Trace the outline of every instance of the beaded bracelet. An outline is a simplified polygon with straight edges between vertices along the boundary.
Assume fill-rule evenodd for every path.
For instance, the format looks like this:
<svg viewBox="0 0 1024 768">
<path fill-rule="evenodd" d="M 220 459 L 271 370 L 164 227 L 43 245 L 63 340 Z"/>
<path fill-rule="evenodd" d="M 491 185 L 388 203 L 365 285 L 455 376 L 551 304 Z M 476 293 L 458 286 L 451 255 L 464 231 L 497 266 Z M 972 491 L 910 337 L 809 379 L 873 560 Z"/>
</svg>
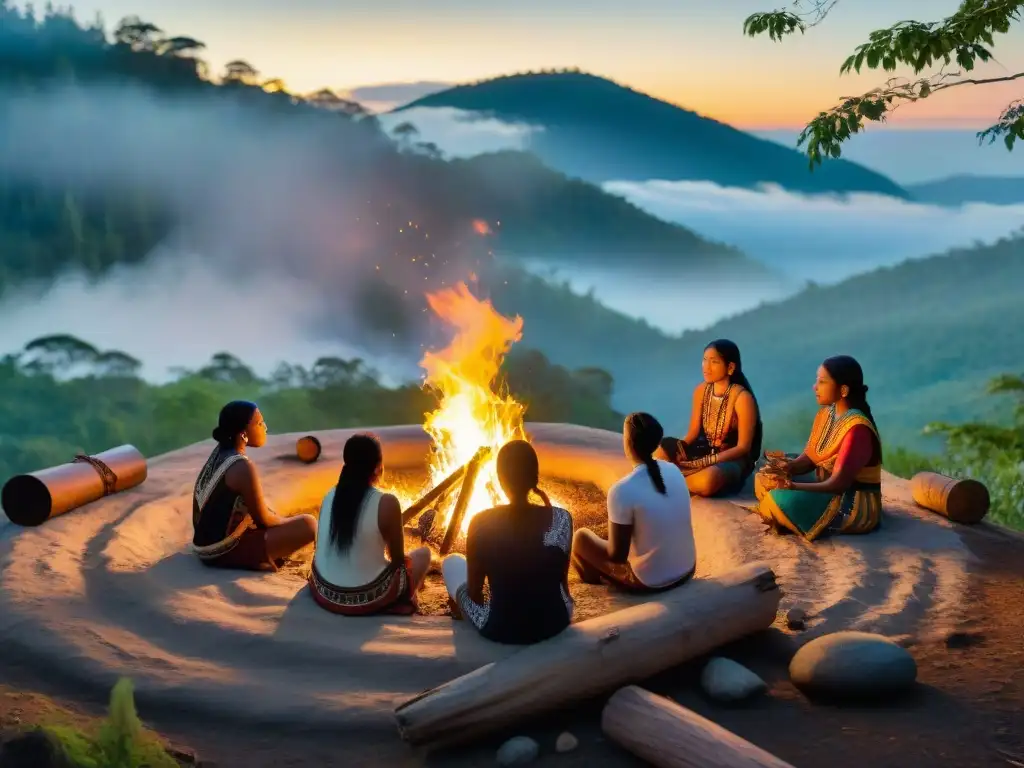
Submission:
<svg viewBox="0 0 1024 768">
<path fill-rule="evenodd" d="M 696 460 L 681 462 L 680 466 L 685 469 L 703 469 L 718 463 L 718 458 L 717 454 L 711 454 Z"/>
</svg>

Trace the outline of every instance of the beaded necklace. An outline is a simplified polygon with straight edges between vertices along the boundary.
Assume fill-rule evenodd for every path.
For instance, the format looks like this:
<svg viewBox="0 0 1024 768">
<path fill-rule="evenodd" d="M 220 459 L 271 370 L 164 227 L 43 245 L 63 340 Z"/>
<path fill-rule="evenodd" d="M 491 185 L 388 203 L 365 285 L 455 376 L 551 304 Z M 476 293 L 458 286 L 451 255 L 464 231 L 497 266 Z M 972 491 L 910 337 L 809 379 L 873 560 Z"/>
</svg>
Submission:
<svg viewBox="0 0 1024 768">
<path fill-rule="evenodd" d="M 729 412 L 728 406 L 733 385 L 731 381 L 722 396 L 714 396 L 714 384 L 710 383 L 706 385 L 702 406 L 702 424 L 706 438 L 714 454 L 719 450 L 719 445 L 725 434 Z M 712 417 L 711 410 L 712 404 L 715 399 L 720 400 L 717 413 Z"/>
</svg>

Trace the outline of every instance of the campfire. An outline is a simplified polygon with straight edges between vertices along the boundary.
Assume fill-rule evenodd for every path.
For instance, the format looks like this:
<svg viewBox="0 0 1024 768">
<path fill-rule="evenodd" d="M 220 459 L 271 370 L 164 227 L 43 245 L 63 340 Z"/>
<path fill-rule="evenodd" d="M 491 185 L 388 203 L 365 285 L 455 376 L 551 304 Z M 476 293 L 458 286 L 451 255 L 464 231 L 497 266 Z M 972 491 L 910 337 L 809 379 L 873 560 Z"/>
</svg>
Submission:
<svg viewBox="0 0 1024 768">
<path fill-rule="evenodd" d="M 514 439 L 528 439 L 524 427 L 525 407 L 499 388 L 498 376 L 502 362 L 513 344 L 521 339 L 523 322 L 521 317 L 509 318 L 497 312 L 489 301 L 478 299 L 464 283 L 426 295 L 428 305 L 437 317 L 454 329 L 452 341 L 443 350 L 426 352 L 420 364 L 426 373 L 424 386 L 438 395 L 438 408 L 425 416 L 424 428 L 434 442 L 429 464 L 430 488 L 419 500 L 408 507 L 404 515 L 407 524 L 430 506 L 438 510 L 430 528 L 445 530 L 440 554 L 446 554 L 460 537 L 465 534 L 474 515 L 490 507 L 508 502 L 497 479 L 496 456 L 502 445 Z"/>
</svg>

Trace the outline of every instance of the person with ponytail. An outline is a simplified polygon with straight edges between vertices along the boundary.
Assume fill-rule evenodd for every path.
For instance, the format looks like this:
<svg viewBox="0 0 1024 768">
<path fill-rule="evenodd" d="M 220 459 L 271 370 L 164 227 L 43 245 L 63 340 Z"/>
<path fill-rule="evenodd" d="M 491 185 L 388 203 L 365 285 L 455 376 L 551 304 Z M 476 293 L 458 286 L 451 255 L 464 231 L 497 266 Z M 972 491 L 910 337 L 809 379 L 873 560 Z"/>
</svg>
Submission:
<svg viewBox="0 0 1024 768">
<path fill-rule="evenodd" d="M 451 554 L 442 562 L 442 571 L 454 617 L 467 619 L 486 639 L 505 644 L 522 645 L 537 643 L 559 634 L 571 623 L 574 607 L 568 584 L 569 557 L 573 533 L 573 521 L 567 510 L 552 505 L 548 497 L 539 487 L 539 461 L 534 449 L 527 441 L 515 440 L 503 445 L 497 456 L 497 476 L 509 503 L 475 514 L 466 535 L 466 555 Z M 542 503 L 533 503 L 531 495 Z"/>
<path fill-rule="evenodd" d="M 320 606 L 334 613 L 351 616 L 387 613 L 409 615 L 417 610 L 417 594 L 423 584 L 431 559 L 430 551 L 425 545 L 406 554 L 402 511 L 397 498 L 376 488 L 383 474 L 383 453 L 379 440 L 372 434 L 355 434 L 347 440 L 343 449 L 343 464 L 336 486 L 326 494 L 320 509 L 318 540 L 308 581 L 311 594 Z"/>
<path fill-rule="evenodd" d="M 217 443 L 199 474 L 194 488 L 193 501 L 194 550 L 202 562 L 210 566 L 251 570 L 276 570 L 279 564 L 316 540 L 316 519 L 309 514 L 282 518 L 269 509 L 264 498 L 256 468 L 248 458 L 247 449 L 261 447 L 266 443 L 267 427 L 256 403 L 238 400 L 228 403 L 220 412 L 218 423 L 212 434 Z"/>
<path fill-rule="evenodd" d="M 803 453 L 793 461 L 777 458 L 759 472 L 755 485 L 759 515 L 775 532 L 791 532 L 811 541 L 828 534 L 864 534 L 879 528 L 882 512 L 881 488 L 882 448 L 879 433 L 866 397 L 868 391 L 860 364 L 852 357 L 843 355 L 826 359 L 819 368 L 813 389 L 820 407 Z M 793 478 L 814 471 L 816 482 L 798 482 Z"/>
<path fill-rule="evenodd" d="M 759 410 L 752 388 L 743 371 L 739 347 L 728 339 L 717 339 L 705 347 L 702 363 L 703 382 L 693 391 L 691 417 L 688 431 L 682 439 L 665 437 L 657 456 L 676 464 L 683 473 L 691 493 L 705 497 L 737 493 L 752 473 L 761 450 L 762 426 Z"/>
<path fill-rule="evenodd" d="M 633 471 L 613 485 L 608 494 L 609 539 L 605 540 L 588 529 L 580 529 L 574 536 L 572 558 L 574 569 L 585 583 L 596 584 L 606 581 L 627 591 L 650 592 L 666 590 L 684 583 L 693 576 L 696 564 L 695 542 L 692 528 L 690 494 L 682 474 L 671 464 L 653 457 L 663 438 L 663 428 L 652 415 L 644 413 L 632 413 L 625 419 L 623 436 L 625 454 L 634 466 Z"/>
</svg>

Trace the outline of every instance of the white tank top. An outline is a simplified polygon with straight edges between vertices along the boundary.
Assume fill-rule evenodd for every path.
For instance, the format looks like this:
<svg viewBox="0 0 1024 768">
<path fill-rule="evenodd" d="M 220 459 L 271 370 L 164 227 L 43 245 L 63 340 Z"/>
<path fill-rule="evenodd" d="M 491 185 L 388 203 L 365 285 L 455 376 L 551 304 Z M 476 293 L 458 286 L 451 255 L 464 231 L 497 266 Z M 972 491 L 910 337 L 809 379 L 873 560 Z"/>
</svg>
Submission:
<svg viewBox="0 0 1024 768">
<path fill-rule="evenodd" d="M 332 488 L 323 499 L 319 516 L 317 542 L 314 557 L 314 566 L 322 579 L 338 587 L 360 587 L 370 583 L 383 572 L 390 563 L 386 554 L 386 545 L 378 526 L 378 508 L 382 493 L 373 487 L 368 490 L 359 513 L 351 546 L 344 551 L 339 551 L 330 539 L 331 509 L 336 490 Z"/>
</svg>

